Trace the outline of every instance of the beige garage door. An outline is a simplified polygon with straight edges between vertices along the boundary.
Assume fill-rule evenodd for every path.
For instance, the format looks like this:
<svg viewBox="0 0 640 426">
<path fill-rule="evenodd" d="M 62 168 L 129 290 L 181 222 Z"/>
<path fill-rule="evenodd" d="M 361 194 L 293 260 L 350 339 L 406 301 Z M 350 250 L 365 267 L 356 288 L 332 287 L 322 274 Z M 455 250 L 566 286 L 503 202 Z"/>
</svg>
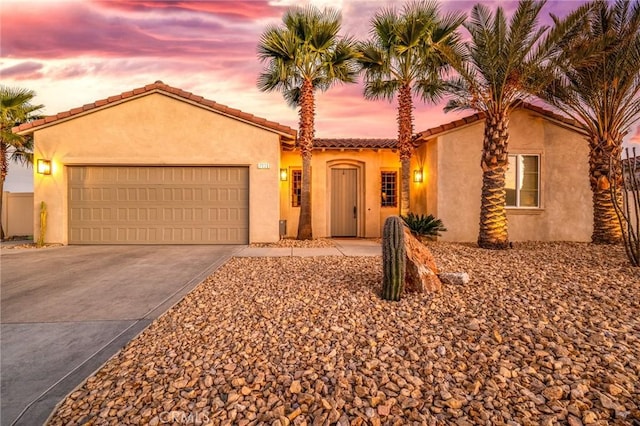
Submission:
<svg viewBox="0 0 640 426">
<path fill-rule="evenodd" d="M 69 234 L 69 244 L 248 244 L 248 167 L 121 167 L 99 166 L 74 166 L 68 168 Z"/>
</svg>

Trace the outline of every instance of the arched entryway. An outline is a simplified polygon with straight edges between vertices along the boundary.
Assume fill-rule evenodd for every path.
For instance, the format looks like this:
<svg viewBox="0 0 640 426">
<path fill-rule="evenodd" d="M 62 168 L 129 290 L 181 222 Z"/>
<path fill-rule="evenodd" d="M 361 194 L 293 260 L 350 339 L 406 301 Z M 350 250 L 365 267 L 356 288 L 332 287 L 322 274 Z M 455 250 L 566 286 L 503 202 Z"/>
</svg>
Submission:
<svg viewBox="0 0 640 426">
<path fill-rule="evenodd" d="M 329 183 L 327 196 L 328 202 L 328 234 L 332 237 L 357 237 L 363 235 L 364 223 L 363 206 L 365 205 L 363 192 L 364 166 L 363 162 L 352 160 L 335 160 L 327 163 L 328 174 L 327 178 Z"/>
</svg>

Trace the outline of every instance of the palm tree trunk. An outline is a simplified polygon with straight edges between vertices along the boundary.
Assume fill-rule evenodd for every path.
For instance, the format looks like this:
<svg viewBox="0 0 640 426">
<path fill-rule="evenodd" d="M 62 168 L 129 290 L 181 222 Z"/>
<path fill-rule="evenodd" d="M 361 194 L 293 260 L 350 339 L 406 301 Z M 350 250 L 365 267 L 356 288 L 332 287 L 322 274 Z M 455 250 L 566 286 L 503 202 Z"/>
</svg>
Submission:
<svg viewBox="0 0 640 426">
<path fill-rule="evenodd" d="M 505 249 L 509 247 L 506 211 L 505 175 L 508 163 L 508 117 L 503 113 L 499 113 L 494 116 L 488 116 L 485 122 L 485 130 L 483 151 L 481 164 L 483 172 L 483 181 L 481 198 L 480 227 L 478 239 L 478 244 L 481 248 L 494 249 Z"/>
<path fill-rule="evenodd" d="M 404 84 L 399 90 L 398 97 L 398 147 L 401 166 L 401 182 L 400 215 L 405 216 L 409 213 L 410 207 L 410 162 L 414 149 L 412 144 L 413 126 L 413 111 L 411 92 L 411 88 L 408 84 Z"/>
<path fill-rule="evenodd" d="M 298 142 L 300 149 L 302 160 L 301 193 L 300 215 L 299 220 L 297 239 L 302 240 L 312 239 L 311 191 L 311 162 L 313 145 L 315 105 L 312 81 L 306 80 L 302 82 L 301 90 L 299 120 L 299 137 Z"/>
<path fill-rule="evenodd" d="M 621 138 L 611 138 L 605 139 L 595 138 L 590 141 L 590 182 L 593 195 L 593 227 L 592 242 L 598 244 L 616 244 L 622 242 L 622 230 L 617 216 L 615 212 L 614 203 L 610 189 L 611 184 L 610 179 L 615 179 L 615 199 L 621 206 L 622 198 L 622 193 L 620 189 L 622 184 L 622 172 L 620 164 L 622 145 Z M 612 164 L 614 169 L 610 170 Z"/>
<path fill-rule="evenodd" d="M 3 198 L 4 184 L 8 171 L 7 146 L 4 142 L 0 141 L 0 241 L 4 241 L 5 235 L 1 220 L 3 208 Z"/>
</svg>

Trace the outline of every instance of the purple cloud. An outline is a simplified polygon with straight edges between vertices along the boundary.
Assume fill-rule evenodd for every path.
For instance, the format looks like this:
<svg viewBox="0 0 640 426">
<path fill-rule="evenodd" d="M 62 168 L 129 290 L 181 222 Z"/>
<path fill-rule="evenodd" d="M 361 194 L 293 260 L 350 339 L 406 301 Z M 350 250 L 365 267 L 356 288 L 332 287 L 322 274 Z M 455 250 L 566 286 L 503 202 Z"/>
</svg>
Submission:
<svg viewBox="0 0 640 426">
<path fill-rule="evenodd" d="M 18 64 L 0 69 L 0 74 L 4 78 L 12 78 L 17 80 L 28 79 L 34 79 L 41 78 L 43 74 L 39 71 L 43 68 L 43 63 L 32 61 L 26 61 Z"/>
<path fill-rule="evenodd" d="M 9 7 L 4 11 L 2 31 L 3 53 L 6 57 L 66 58 L 80 56 L 109 57 L 184 57 L 249 56 L 254 57 L 257 34 L 241 34 L 212 19 L 205 19 L 192 14 L 182 15 L 138 16 L 125 14 L 121 16 L 105 13 L 91 4 L 63 3 L 43 6 L 39 11 L 24 11 Z"/>
</svg>

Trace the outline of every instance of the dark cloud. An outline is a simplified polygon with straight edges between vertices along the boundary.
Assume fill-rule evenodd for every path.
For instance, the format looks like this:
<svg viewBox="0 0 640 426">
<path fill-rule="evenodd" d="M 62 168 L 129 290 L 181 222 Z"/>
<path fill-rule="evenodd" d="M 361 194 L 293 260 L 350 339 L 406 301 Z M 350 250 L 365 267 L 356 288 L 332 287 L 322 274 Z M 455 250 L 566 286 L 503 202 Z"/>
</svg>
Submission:
<svg viewBox="0 0 640 426">
<path fill-rule="evenodd" d="M 43 74 L 39 71 L 43 69 L 43 64 L 38 62 L 32 61 L 27 61 L 14 65 L 10 66 L 0 69 L 0 75 L 4 78 L 12 78 L 18 80 L 24 79 L 28 79 L 41 78 Z"/>
<path fill-rule="evenodd" d="M 258 36 L 248 32 L 240 33 L 214 20 L 191 15 L 179 16 L 162 15 L 138 16 L 107 14 L 89 4 L 75 3 L 63 3 L 52 5 L 43 5 L 41 9 L 28 11 L 6 8 L 3 12 L 2 38 L 3 55 L 10 58 L 31 57 L 56 59 L 83 56 L 106 57 L 161 57 L 182 56 L 194 58 L 200 57 L 233 56 L 255 57 L 255 42 Z"/>
</svg>

